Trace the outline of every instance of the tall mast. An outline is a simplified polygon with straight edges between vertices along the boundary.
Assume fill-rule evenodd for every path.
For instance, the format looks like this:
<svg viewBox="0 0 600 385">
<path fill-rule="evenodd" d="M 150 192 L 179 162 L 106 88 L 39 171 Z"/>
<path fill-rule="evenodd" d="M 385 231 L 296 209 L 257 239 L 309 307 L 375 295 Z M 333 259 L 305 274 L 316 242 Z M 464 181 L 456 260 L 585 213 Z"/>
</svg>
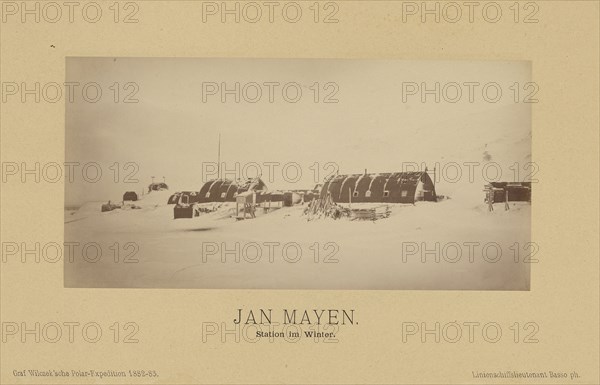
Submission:
<svg viewBox="0 0 600 385">
<path fill-rule="evenodd" d="M 221 135 L 219 132 L 218 147 L 218 178 L 216 179 L 220 179 L 220 162 L 221 144 Z"/>
</svg>

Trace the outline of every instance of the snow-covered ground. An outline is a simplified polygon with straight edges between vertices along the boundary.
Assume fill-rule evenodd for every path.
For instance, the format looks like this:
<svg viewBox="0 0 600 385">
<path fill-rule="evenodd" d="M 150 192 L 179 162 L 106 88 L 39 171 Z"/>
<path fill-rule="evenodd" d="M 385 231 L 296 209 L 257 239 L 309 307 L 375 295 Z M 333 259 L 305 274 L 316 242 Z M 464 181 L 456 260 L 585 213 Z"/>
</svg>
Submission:
<svg viewBox="0 0 600 385">
<path fill-rule="evenodd" d="M 453 186 L 451 198 L 436 203 L 420 202 L 414 205 L 391 204 L 391 217 L 374 222 L 324 219 L 310 221 L 302 214 L 306 206 L 287 207 L 265 213 L 257 209 L 257 218 L 239 221 L 235 220 L 235 203 L 225 203 L 216 211 L 191 219 L 173 219 L 173 205 L 166 205 L 170 191 L 151 192 L 135 203 L 141 209 L 121 209 L 100 213 L 101 202 L 87 203 L 76 211 L 65 211 L 65 242 L 79 242 L 72 261 L 65 261 L 65 287 L 225 288 L 266 289 L 417 289 L 530 290 L 530 265 L 521 261 L 529 252 L 531 206 L 527 203 L 511 203 L 510 210 L 504 211 L 504 204 L 495 204 L 495 211 L 490 213 L 483 201 L 482 184 L 469 183 L 462 186 Z M 98 244 L 103 256 L 94 259 Z M 86 250 L 87 262 L 83 257 L 83 245 L 89 246 Z"/>
<path fill-rule="evenodd" d="M 464 289 L 529 290 L 531 266 L 522 260 L 531 249 L 531 207 L 528 203 L 512 204 L 508 212 L 500 202 L 491 213 L 483 202 L 484 172 L 490 181 L 524 182 L 532 178 L 532 104 L 515 102 L 515 85 L 531 82 L 531 63 L 506 61 L 459 61 L 220 59 L 77 58 L 70 61 L 68 77 L 78 81 L 121 78 L 141 84 L 139 103 L 115 104 L 108 97 L 97 103 L 69 103 L 66 110 L 65 159 L 109 165 L 101 183 L 88 183 L 78 180 L 65 186 L 65 205 L 82 206 L 76 211 L 65 212 L 65 242 L 97 242 L 103 255 L 95 264 L 78 259 L 65 265 L 65 285 L 73 287 L 146 287 L 324 289 Z M 204 182 L 217 176 L 204 167 L 220 159 L 220 175 L 233 179 L 261 176 L 271 190 L 309 189 L 332 173 L 346 174 L 413 171 L 436 168 L 436 192 L 450 199 L 413 205 L 391 205 L 391 217 L 374 222 L 322 219 L 307 222 L 302 206 L 284 208 L 265 214 L 259 211 L 256 219 L 235 221 L 235 204 L 222 205 L 217 211 L 189 219 L 173 220 L 173 207 L 166 204 L 169 194 L 175 191 L 199 191 Z M 197 108 L 206 76 L 226 82 L 297 82 L 306 94 L 299 103 L 280 101 L 252 103 L 223 102 L 216 94 L 204 108 Z M 140 208 L 100 213 L 101 203 L 120 200 L 126 191 L 141 193 L 150 181 L 162 179 L 172 190 L 141 195 Z M 439 88 L 442 95 L 449 85 L 480 84 L 473 93 L 461 85 L 461 99 L 455 103 L 422 94 L 406 95 L 406 82 L 420 84 L 421 91 Z M 316 103 L 310 91 L 315 83 L 333 82 L 340 89 L 335 103 Z M 482 97 L 483 85 L 497 84 L 505 91 L 499 100 Z M 286 165 L 299 165 L 298 180 L 283 171 Z M 133 252 L 138 263 L 122 263 L 123 256 Z M 452 180 L 457 164 L 460 168 L 457 182 Z M 120 251 L 118 264 L 114 262 L 115 248 Z M 278 164 L 272 174 L 266 165 Z M 473 180 L 468 165 L 474 166 Z"/>
</svg>

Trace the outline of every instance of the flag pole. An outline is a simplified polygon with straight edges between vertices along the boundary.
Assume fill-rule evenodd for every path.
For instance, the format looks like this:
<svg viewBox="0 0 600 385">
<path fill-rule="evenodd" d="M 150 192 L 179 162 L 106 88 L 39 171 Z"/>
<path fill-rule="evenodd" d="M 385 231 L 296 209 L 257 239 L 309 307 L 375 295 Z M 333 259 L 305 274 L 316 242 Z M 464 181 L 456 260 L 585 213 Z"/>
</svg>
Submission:
<svg viewBox="0 0 600 385">
<path fill-rule="evenodd" d="M 218 178 L 216 179 L 220 179 L 220 162 L 221 144 L 221 135 L 219 132 L 218 147 Z"/>
</svg>

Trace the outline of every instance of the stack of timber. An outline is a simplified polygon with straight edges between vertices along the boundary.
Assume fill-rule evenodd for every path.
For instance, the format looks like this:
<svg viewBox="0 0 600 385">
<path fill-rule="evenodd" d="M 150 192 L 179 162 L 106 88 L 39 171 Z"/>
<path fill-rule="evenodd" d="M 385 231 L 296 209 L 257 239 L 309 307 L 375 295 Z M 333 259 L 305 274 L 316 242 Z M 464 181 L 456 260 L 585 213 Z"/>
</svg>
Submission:
<svg viewBox="0 0 600 385">
<path fill-rule="evenodd" d="M 375 221 L 381 219 L 387 218 L 391 215 L 391 211 L 387 205 L 382 205 L 374 208 L 368 209 L 351 209 L 350 216 L 351 220 L 368 220 Z"/>
<path fill-rule="evenodd" d="M 308 216 L 309 221 L 314 219 L 327 218 L 339 219 L 350 214 L 350 209 L 345 208 L 335 203 L 329 193 L 325 198 L 321 199 L 319 198 L 315 198 L 311 201 L 306 209 L 305 208 L 304 214 Z"/>
</svg>

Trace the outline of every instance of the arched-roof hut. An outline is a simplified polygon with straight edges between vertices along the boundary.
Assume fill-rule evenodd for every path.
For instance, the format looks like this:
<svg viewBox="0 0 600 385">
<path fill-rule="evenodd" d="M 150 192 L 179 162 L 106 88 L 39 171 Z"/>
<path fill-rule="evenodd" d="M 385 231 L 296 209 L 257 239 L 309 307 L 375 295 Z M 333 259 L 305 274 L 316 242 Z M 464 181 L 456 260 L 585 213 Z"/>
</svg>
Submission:
<svg viewBox="0 0 600 385">
<path fill-rule="evenodd" d="M 123 201 L 136 201 L 138 200 L 138 196 L 136 192 L 132 191 L 127 191 L 123 196 Z"/>
<path fill-rule="evenodd" d="M 166 183 L 162 182 L 158 183 L 151 183 L 148 187 L 148 192 L 155 191 L 157 191 L 168 190 L 168 186 Z"/>
<path fill-rule="evenodd" d="M 329 193 L 335 203 L 362 202 L 403 203 L 413 203 L 417 201 L 437 201 L 434 183 L 426 171 L 404 172 L 373 174 L 338 175 L 330 178 L 325 182 L 321 191 L 320 198 L 325 198 Z"/>
<path fill-rule="evenodd" d="M 248 191 L 266 191 L 266 184 L 259 178 L 253 178 L 241 183 L 237 183 L 228 179 L 217 179 L 206 182 L 199 191 L 198 198 L 198 203 L 209 202 L 235 202 L 235 196 L 240 193 Z"/>
<path fill-rule="evenodd" d="M 177 192 L 173 194 L 168 198 L 168 200 L 167 204 L 174 204 L 178 203 L 179 198 L 181 194 L 180 192 Z"/>
</svg>

